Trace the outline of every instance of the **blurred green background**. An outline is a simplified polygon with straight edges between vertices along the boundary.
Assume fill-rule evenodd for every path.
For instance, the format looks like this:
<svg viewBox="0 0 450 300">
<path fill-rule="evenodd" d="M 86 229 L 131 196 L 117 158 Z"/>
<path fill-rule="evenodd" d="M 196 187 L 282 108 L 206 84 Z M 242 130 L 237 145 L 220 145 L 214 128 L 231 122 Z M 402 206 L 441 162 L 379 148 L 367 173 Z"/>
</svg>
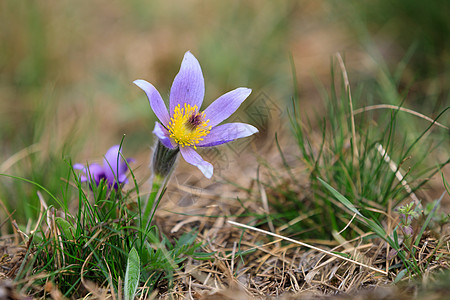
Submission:
<svg viewBox="0 0 450 300">
<path fill-rule="evenodd" d="M 151 133 L 155 119 L 144 93 L 131 82 L 136 79 L 144 79 L 154 84 L 166 100 L 173 80 L 185 51 L 190 50 L 200 61 L 206 81 L 205 105 L 226 92 L 240 86 L 252 87 L 255 98 L 262 90 L 285 111 L 291 100 L 292 91 L 291 54 L 295 64 L 304 114 L 311 114 L 320 107 L 316 83 L 329 81 L 330 57 L 339 51 L 344 55 L 351 81 L 369 83 L 390 73 L 399 82 L 398 89 L 412 88 L 407 102 L 409 106 L 432 116 L 449 104 L 449 36 L 450 26 L 448 1 L 347 1 L 219 1 L 66 0 L 27 1 L 1 0 L 0 8 L 0 172 L 27 178 L 40 184 L 56 195 L 68 193 L 66 182 L 70 176 L 67 166 L 68 158 L 78 163 L 100 158 L 112 144 L 118 144 L 125 133 L 124 155 L 136 157 L 145 174 L 153 138 Z M 0 181 L 0 199 L 17 218 L 35 216 L 39 209 L 35 186 L 3 177 Z M 0 222 L 6 217 L 4 209 L 0 209 Z M 371 102 L 387 103 L 381 96 Z M 404 99 L 392 99 L 397 105 Z"/>
</svg>

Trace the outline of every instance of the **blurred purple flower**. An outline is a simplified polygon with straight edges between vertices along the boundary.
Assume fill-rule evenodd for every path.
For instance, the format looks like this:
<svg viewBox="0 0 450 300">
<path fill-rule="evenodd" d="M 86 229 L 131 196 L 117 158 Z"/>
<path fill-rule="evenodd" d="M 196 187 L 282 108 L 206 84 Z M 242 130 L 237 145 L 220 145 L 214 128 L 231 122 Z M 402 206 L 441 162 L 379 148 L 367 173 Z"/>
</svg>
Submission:
<svg viewBox="0 0 450 300">
<path fill-rule="evenodd" d="M 392 250 L 391 248 L 387 256 L 387 260 L 390 260 L 396 257 L 398 253 L 398 251 L 397 250 L 392 248 Z"/>
<path fill-rule="evenodd" d="M 410 225 L 408 226 L 401 226 L 401 228 L 405 236 L 412 236 L 414 232 L 412 226 Z"/>
<path fill-rule="evenodd" d="M 104 180 L 107 184 L 109 188 L 113 187 L 116 189 L 118 188 L 118 184 L 124 184 L 128 182 L 126 175 L 128 167 L 121 155 L 120 146 L 118 145 L 114 145 L 109 149 L 105 155 L 103 162 L 103 166 L 95 163 L 90 164 L 86 167 L 81 164 L 74 164 L 72 168 L 80 170 L 86 175 L 80 175 L 80 182 L 90 182 L 89 178 L 93 179 L 98 187 L 101 180 Z M 125 160 L 129 163 L 134 161 L 134 159 L 128 158 Z"/>
<path fill-rule="evenodd" d="M 188 51 L 184 56 L 180 69 L 173 82 L 170 92 L 169 111 L 167 109 L 162 97 L 153 85 L 143 80 L 135 80 L 134 83 L 146 93 L 152 109 L 161 123 L 156 122 L 153 132 L 159 139 L 164 146 L 170 149 L 179 149 L 184 159 L 189 163 L 199 168 L 207 178 L 211 178 L 213 171 L 213 166 L 204 160 L 195 150 L 199 147 L 208 147 L 215 146 L 232 141 L 236 139 L 250 136 L 259 131 L 254 126 L 242 123 L 231 123 L 218 125 L 232 115 L 246 98 L 251 94 L 251 89 L 241 87 L 222 95 L 203 111 L 199 110 L 202 104 L 205 92 L 204 79 L 200 65 L 196 58 Z"/>
</svg>

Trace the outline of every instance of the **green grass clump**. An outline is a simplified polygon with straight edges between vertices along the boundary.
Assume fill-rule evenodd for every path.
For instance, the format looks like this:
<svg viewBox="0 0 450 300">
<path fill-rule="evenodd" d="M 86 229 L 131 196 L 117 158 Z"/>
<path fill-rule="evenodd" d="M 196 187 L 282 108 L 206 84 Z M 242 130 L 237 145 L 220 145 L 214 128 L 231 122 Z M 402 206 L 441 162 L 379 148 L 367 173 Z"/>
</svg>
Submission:
<svg viewBox="0 0 450 300">
<path fill-rule="evenodd" d="M 28 293 L 42 296 L 42 288 L 48 282 L 52 282 L 65 297 L 82 297 L 94 287 L 109 287 L 109 292 L 118 295 L 123 292 L 123 284 L 130 251 L 134 248 L 134 255 L 138 255 L 140 263 L 139 287 L 147 287 L 137 292 L 150 292 L 159 286 L 169 285 L 175 273 L 182 268 L 182 263 L 188 256 L 197 259 L 209 259 L 209 254 L 199 252 L 202 243 L 196 241 L 196 233 L 186 233 L 177 240 L 170 240 L 153 225 L 147 232 L 141 232 L 136 225 L 140 214 L 140 197 L 136 183 L 136 191 L 123 191 L 120 186 L 117 190 L 109 188 L 103 179 L 98 186 L 92 181 L 89 185 L 90 189 L 86 190 L 85 184 L 81 183 L 74 172 L 75 188 L 78 193 L 78 207 L 75 215 L 64 209 L 57 210 L 54 206 L 48 207 L 43 213 L 37 228 L 29 237 L 27 254 L 15 279 L 19 283 L 26 281 L 26 288 Z"/>
<path fill-rule="evenodd" d="M 314 211 L 318 212 L 310 220 L 314 220 L 317 226 L 319 236 L 326 236 L 339 231 L 350 221 L 351 215 L 341 213 L 335 201 L 323 187 L 320 178 L 332 186 L 348 199 L 366 216 L 380 223 L 385 218 L 384 214 L 387 210 L 391 210 L 426 183 L 430 177 L 440 170 L 449 160 L 440 163 L 433 160 L 433 152 L 441 151 L 445 138 L 445 130 L 411 115 L 399 110 L 404 103 L 403 95 L 397 94 L 398 109 L 391 109 L 378 112 L 368 111 L 355 115 L 349 101 L 353 101 L 353 107 L 358 103 L 367 103 L 367 99 L 375 98 L 382 88 L 375 84 L 363 89 L 359 87 L 351 100 L 343 79 L 340 85 L 336 84 L 338 77 L 332 68 L 332 83 L 329 94 L 324 89 L 322 94 L 326 104 L 326 114 L 318 122 L 321 132 L 313 131 L 305 123 L 300 115 L 301 108 L 297 106 L 298 97 L 294 97 L 294 108 L 291 118 L 295 138 L 300 151 L 299 158 L 306 167 L 310 185 L 307 187 L 311 194 L 306 200 L 297 198 L 297 193 L 289 190 L 277 189 L 278 194 L 282 192 L 285 202 L 279 203 L 274 199 L 275 206 L 280 210 L 286 202 L 289 206 L 285 213 L 289 215 L 301 214 L 305 211 Z M 350 228 L 343 233 L 345 237 L 350 238 L 360 233 Z M 410 131 L 416 121 L 420 123 L 422 129 L 418 132 Z M 397 171 L 403 175 L 403 183 L 395 176 Z M 440 113 L 436 119 L 448 113 L 447 108 Z M 408 183 L 412 190 L 406 189 L 404 183 Z M 295 228 L 294 231 L 300 231 L 306 228 Z M 397 166 L 392 170 L 392 162 Z M 295 176 L 292 180 L 298 182 Z"/>
<path fill-rule="evenodd" d="M 285 167 L 285 176 L 280 176 L 280 170 L 269 167 L 269 179 L 264 182 L 272 209 L 268 219 L 277 228 L 281 228 L 285 234 L 302 239 L 334 239 L 339 242 L 373 234 L 385 240 L 395 250 L 405 268 L 403 273 L 397 275 L 401 278 L 407 273 L 422 274 L 425 269 L 423 264 L 419 267 L 415 257 L 416 251 L 424 232 L 442 225 L 446 218 L 438 214 L 439 201 L 432 203 L 432 209 L 423 210 L 420 189 L 434 175 L 449 163 L 449 159 L 440 162 L 436 159 L 445 149 L 448 130 L 445 125 L 436 124 L 448 114 L 449 107 L 445 108 L 430 121 L 419 118 L 404 109 L 406 100 L 400 92 L 388 97 L 398 99 L 393 109 L 372 110 L 374 104 L 383 103 L 386 82 L 371 81 L 367 86 L 359 86 L 356 81 L 356 92 L 350 93 L 350 87 L 343 61 L 332 62 L 330 91 L 322 90 L 322 97 L 325 102 L 326 112 L 315 120 L 316 124 L 312 125 L 310 120 L 305 121 L 298 104 L 299 96 L 297 91 L 293 99 L 294 107 L 290 114 L 294 137 L 299 150 L 297 163 L 288 162 L 281 146 L 277 145 Z M 401 210 L 400 203 L 411 203 L 407 214 Z M 403 221 L 409 220 L 406 224 L 396 219 L 395 212 L 403 214 Z M 337 75 L 334 69 L 335 64 L 340 65 L 341 76 Z M 409 230 L 413 218 L 415 226 Z M 313 131 L 312 126 L 321 128 Z M 396 86 L 393 80 L 389 85 Z"/>
</svg>

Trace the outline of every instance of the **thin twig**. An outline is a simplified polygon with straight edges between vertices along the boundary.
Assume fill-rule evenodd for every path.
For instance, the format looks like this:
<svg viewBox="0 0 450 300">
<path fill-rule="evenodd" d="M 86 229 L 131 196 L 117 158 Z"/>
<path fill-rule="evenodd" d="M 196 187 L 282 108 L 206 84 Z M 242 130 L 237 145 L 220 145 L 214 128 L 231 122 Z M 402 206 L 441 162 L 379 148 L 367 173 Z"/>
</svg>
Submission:
<svg viewBox="0 0 450 300">
<path fill-rule="evenodd" d="M 339 52 L 336 54 L 344 79 L 345 88 L 348 95 L 349 105 L 351 116 L 351 126 L 353 145 L 353 149 L 354 161 L 357 161 L 359 154 L 358 156 L 358 151 L 356 139 L 356 135 L 355 124 L 353 108 L 352 101 L 351 91 L 348 77 L 344 62 Z"/>
<path fill-rule="evenodd" d="M 400 168 L 398 168 L 397 164 L 390 158 L 386 151 L 381 144 L 377 143 L 376 146 L 377 149 L 384 159 L 387 164 L 388 162 L 388 164 L 390 168 L 395 174 L 395 175 L 404 187 L 407 192 L 409 193 L 410 197 L 414 200 L 415 204 L 419 204 L 421 202 L 420 201 L 411 188 L 400 171 Z"/>
<path fill-rule="evenodd" d="M 21 160 L 30 155 L 31 154 L 38 152 L 42 149 L 41 148 L 40 144 L 36 143 L 29 146 L 21 150 L 10 157 L 0 165 L 0 173 L 4 173 L 5 172 L 16 163 Z"/>
<path fill-rule="evenodd" d="M 260 192 L 261 198 L 262 203 L 264 211 L 266 215 L 266 217 L 268 224 L 269 227 L 272 232 L 275 232 L 275 229 L 272 221 L 270 217 L 270 214 L 268 202 L 267 195 L 264 188 L 261 183 L 258 182 L 258 187 Z"/>
<path fill-rule="evenodd" d="M 299 222 L 303 221 L 303 220 L 308 218 L 315 214 L 317 214 L 319 210 L 317 209 L 318 210 L 313 210 L 305 214 L 300 215 L 297 217 L 291 220 L 287 223 L 279 227 L 277 231 L 280 232 Z"/>
<path fill-rule="evenodd" d="M 373 244 L 369 244 L 360 246 L 356 247 L 353 247 L 339 251 L 342 253 L 347 253 L 353 251 L 357 250 L 355 251 L 363 250 L 369 248 L 373 246 Z M 316 264 L 316 266 L 312 269 L 314 270 L 319 269 L 323 267 L 336 259 L 336 257 L 333 257 L 324 262 L 319 265 L 320 259 Z M 342 256 L 337 256 L 340 258 L 342 258 Z M 385 274 L 387 274 L 386 272 Z"/>
<path fill-rule="evenodd" d="M 343 229 L 338 232 L 339 235 L 347 229 L 350 225 L 356 216 L 357 214 L 356 212 L 351 219 L 346 225 Z"/>
<path fill-rule="evenodd" d="M 40 191 L 37 191 L 37 195 L 40 201 L 40 211 L 39 216 L 34 229 L 31 232 L 30 230 L 30 234 L 34 234 L 38 229 L 40 225 L 46 210 L 48 209 L 48 207 Z"/>
<path fill-rule="evenodd" d="M 387 275 L 387 272 L 383 270 L 376 268 L 370 266 L 351 259 L 333 253 L 319 248 L 299 241 L 270 232 L 244 224 L 232 221 L 229 220 L 228 223 L 237 226 L 252 230 L 268 235 L 283 239 L 290 242 L 318 251 L 337 258 L 356 264 L 370 269 L 377 272 Z"/>
<path fill-rule="evenodd" d="M 353 112 L 353 116 L 354 115 L 368 111 L 372 110 L 381 109 L 391 109 L 406 112 L 419 117 L 428 121 L 440 127 L 448 130 L 450 128 L 434 120 L 427 116 L 407 108 L 386 104 L 381 104 L 377 105 L 368 106 L 361 108 L 357 109 Z"/>
<path fill-rule="evenodd" d="M 230 271 L 232 275 L 234 272 L 234 268 L 235 260 L 236 248 L 237 244 L 235 241 L 233 244 L 233 248 L 231 258 L 231 265 L 230 267 L 231 271 Z"/>
</svg>

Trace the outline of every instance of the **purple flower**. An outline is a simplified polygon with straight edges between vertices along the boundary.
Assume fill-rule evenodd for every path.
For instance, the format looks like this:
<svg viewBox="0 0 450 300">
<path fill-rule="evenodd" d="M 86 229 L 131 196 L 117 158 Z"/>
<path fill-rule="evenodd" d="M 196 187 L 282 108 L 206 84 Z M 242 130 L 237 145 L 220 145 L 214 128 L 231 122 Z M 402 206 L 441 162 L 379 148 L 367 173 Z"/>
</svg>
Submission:
<svg viewBox="0 0 450 300">
<path fill-rule="evenodd" d="M 128 172 L 128 167 L 121 155 L 120 146 L 118 145 L 114 145 L 109 149 L 105 155 L 103 162 L 103 166 L 95 163 L 90 164 L 86 167 L 81 164 L 75 164 L 72 168 L 80 170 L 86 175 L 80 175 L 80 182 L 88 182 L 90 178 L 94 180 L 97 186 L 98 186 L 101 180 L 104 180 L 107 184 L 109 188 L 113 187 L 116 189 L 118 188 L 118 184 L 123 184 L 128 182 L 126 175 L 127 170 Z M 134 161 L 132 158 L 125 159 L 128 163 Z"/>
<path fill-rule="evenodd" d="M 408 226 L 401 226 L 401 228 L 405 236 L 412 236 L 414 232 L 412 226 L 410 225 Z"/>
<path fill-rule="evenodd" d="M 258 131 L 254 126 L 242 123 L 231 123 L 218 125 L 232 115 L 246 98 L 251 94 L 251 89 L 241 87 L 222 95 L 203 111 L 200 111 L 205 92 L 204 79 L 200 65 L 196 58 L 188 51 L 184 56 L 180 69 L 173 82 L 170 92 L 169 112 L 159 92 L 153 85 L 143 80 L 135 80 L 134 83 L 146 93 L 152 109 L 161 123 L 156 122 L 153 132 L 159 139 L 164 146 L 170 149 L 179 149 L 184 159 L 189 163 L 199 168 L 207 178 L 211 178 L 213 171 L 213 166 L 202 158 L 195 150 L 199 147 L 208 147 L 215 146 L 254 134 Z"/>
</svg>

